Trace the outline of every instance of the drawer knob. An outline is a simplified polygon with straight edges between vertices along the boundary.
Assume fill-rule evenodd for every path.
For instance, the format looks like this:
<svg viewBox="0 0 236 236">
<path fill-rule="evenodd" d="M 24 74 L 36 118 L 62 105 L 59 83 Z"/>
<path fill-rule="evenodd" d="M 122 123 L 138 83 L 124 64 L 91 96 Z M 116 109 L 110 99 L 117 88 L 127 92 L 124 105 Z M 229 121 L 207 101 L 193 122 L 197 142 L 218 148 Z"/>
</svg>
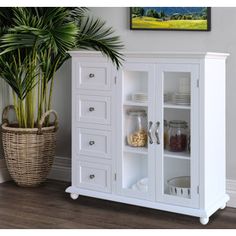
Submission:
<svg viewBox="0 0 236 236">
<path fill-rule="evenodd" d="M 89 76 L 89 78 L 94 78 L 96 76 L 92 73 L 90 73 Z"/>
<path fill-rule="evenodd" d="M 89 175 L 90 180 L 91 179 L 94 179 L 96 177 L 94 176 L 96 175 L 93 174 Z"/>
<path fill-rule="evenodd" d="M 91 145 L 91 146 L 95 144 L 95 141 L 89 141 L 89 145 Z"/>
<path fill-rule="evenodd" d="M 89 107 L 89 111 L 92 112 L 96 109 L 93 107 Z"/>
</svg>

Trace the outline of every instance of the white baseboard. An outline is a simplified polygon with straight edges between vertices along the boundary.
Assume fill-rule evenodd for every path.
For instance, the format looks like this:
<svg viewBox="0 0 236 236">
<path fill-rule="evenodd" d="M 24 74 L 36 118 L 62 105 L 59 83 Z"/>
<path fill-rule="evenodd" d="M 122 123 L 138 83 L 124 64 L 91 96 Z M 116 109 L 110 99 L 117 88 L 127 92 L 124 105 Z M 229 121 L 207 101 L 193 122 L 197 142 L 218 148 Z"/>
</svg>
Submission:
<svg viewBox="0 0 236 236">
<path fill-rule="evenodd" d="M 71 181 L 71 161 L 69 158 L 65 157 L 56 157 L 51 171 L 49 174 L 48 178 L 51 179 L 59 180 L 69 182 Z M 229 202 L 227 204 L 228 207 L 232 207 L 236 208 L 236 180 L 228 179 L 226 181 L 226 191 L 228 195 L 229 193 L 230 198 Z M 10 179 L 4 159 L 0 159 L 0 183 L 10 180 Z"/>
<path fill-rule="evenodd" d="M 0 161 L 0 183 L 2 183 L 10 180 L 11 178 L 8 172 L 6 164 L 4 159 L 1 158 Z"/>
<path fill-rule="evenodd" d="M 230 197 L 230 199 L 228 203 L 227 202 L 227 206 L 236 208 L 236 180 L 228 179 L 226 181 L 226 190 Z"/>
<path fill-rule="evenodd" d="M 54 161 L 54 163 L 51 172 L 49 174 L 48 178 L 51 179 L 59 180 L 69 182 L 71 182 L 71 160 L 69 158 L 63 157 L 56 157 Z"/>
</svg>

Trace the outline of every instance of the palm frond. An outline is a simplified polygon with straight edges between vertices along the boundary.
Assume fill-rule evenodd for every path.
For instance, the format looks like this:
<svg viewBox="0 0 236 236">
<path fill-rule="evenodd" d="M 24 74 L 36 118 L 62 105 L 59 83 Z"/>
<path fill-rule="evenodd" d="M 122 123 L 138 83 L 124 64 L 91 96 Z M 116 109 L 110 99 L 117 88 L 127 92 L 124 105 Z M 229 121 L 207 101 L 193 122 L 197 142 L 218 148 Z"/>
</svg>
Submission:
<svg viewBox="0 0 236 236">
<path fill-rule="evenodd" d="M 28 8 L 24 7 L 25 8 L 18 7 L 14 7 L 13 9 L 12 7 L 13 15 L 13 22 L 14 22 L 13 26 L 27 26 L 40 29 L 43 29 L 44 25 L 43 22 L 44 24 L 42 17 L 38 15 L 34 14 L 32 14 L 32 8 Z"/>
<path fill-rule="evenodd" d="M 28 93 L 36 86 L 37 82 L 35 79 L 38 75 L 38 65 L 36 65 L 28 60 L 26 56 L 25 60 L 21 63 L 18 63 L 18 55 L 12 53 L 11 56 L 7 55 L 7 57 L 0 57 L 0 68 L 1 68 L 0 72 L 2 79 L 4 79 L 10 86 L 17 95 L 20 100 L 24 100 Z"/>
<path fill-rule="evenodd" d="M 122 54 L 118 51 L 123 49 L 123 45 L 120 40 L 119 36 L 111 36 L 114 32 L 114 31 L 111 26 L 107 28 L 105 25 L 106 24 L 105 22 L 98 19 L 95 20 L 88 17 L 81 23 L 81 24 L 79 33 L 77 37 L 77 40 L 76 45 L 78 48 L 87 49 L 94 49 L 100 51 L 105 55 L 112 60 L 112 61 L 117 67 L 118 69 L 121 65 L 121 61 L 123 60 L 122 55 Z"/>
<path fill-rule="evenodd" d="M 41 116 L 42 112 L 51 108 L 52 92 L 56 72 L 69 57 L 68 51 L 76 48 L 81 49 L 92 49 L 100 51 L 106 56 L 119 68 L 122 62 L 122 54 L 118 51 L 124 48 L 119 37 L 115 35 L 112 27 L 106 27 L 105 22 L 93 19 L 88 16 L 88 9 L 80 7 L 73 8 L 69 7 L 11 7 L 7 8 L 0 8 L 0 75 L 9 85 L 13 89 L 18 113 L 18 120 L 22 127 L 28 125 L 31 127 L 34 123 L 34 112 L 32 102 L 33 97 L 32 92 L 36 84 L 38 89 L 38 120 Z M 28 117 L 20 117 L 24 115 Z"/>
<path fill-rule="evenodd" d="M 49 58 L 42 52 L 41 52 L 39 56 L 39 61 L 41 61 L 41 70 L 48 82 L 52 79 L 55 73 L 63 64 L 70 56 L 67 53 L 63 54 L 57 53 L 59 54 L 51 54 Z M 45 58 L 46 58 L 48 59 L 46 61 Z"/>
<path fill-rule="evenodd" d="M 88 13 L 89 9 L 85 7 L 78 7 L 74 8 L 67 8 L 69 9 L 69 13 L 68 20 L 69 22 L 73 21 L 78 27 L 80 27 L 82 19 L 85 17 L 86 17 L 87 13 Z"/>
</svg>

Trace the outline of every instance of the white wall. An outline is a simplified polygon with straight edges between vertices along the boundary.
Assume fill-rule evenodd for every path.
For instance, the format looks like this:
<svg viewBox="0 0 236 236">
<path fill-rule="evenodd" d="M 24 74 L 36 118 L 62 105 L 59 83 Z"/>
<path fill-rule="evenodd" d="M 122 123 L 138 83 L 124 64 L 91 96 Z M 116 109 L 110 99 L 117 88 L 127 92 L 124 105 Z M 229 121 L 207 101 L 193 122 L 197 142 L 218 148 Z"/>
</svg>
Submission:
<svg viewBox="0 0 236 236">
<path fill-rule="evenodd" d="M 91 8 L 91 14 L 99 17 L 105 20 L 109 26 L 111 26 L 116 30 L 116 34 L 120 35 L 128 51 L 205 51 L 228 52 L 232 55 L 227 60 L 227 99 L 226 109 L 227 121 L 227 154 L 227 179 L 236 179 L 236 160 L 235 156 L 236 150 L 236 91 L 236 32 L 235 28 L 236 20 L 236 8 L 212 8 L 212 30 L 208 32 L 164 31 L 131 31 L 129 28 L 129 8 L 108 8 L 100 7 L 98 8 Z M 57 155 L 70 157 L 70 98 L 71 94 L 70 83 L 70 62 L 67 62 L 60 71 L 57 78 L 55 90 L 56 93 L 54 107 L 58 111 L 60 118 L 60 126 L 58 146 L 57 151 Z M 219 141 L 216 145 L 220 145 L 220 136 Z"/>
<path fill-rule="evenodd" d="M 60 69 L 57 73 L 54 86 L 54 90 L 52 104 L 53 109 L 57 111 L 59 118 L 59 129 L 57 133 L 57 145 L 56 156 L 63 157 L 71 157 L 71 60 L 69 60 L 65 62 L 65 63 Z"/>
</svg>

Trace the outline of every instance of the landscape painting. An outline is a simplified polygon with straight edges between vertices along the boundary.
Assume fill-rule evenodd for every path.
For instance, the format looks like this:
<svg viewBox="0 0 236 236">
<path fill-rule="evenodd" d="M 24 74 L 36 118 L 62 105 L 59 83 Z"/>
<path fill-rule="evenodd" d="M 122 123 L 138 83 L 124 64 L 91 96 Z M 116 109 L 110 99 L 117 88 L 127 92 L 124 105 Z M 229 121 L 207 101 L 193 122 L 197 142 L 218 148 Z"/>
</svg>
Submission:
<svg viewBox="0 0 236 236">
<path fill-rule="evenodd" d="M 210 7 L 130 7 L 130 28 L 134 30 L 181 30 L 202 31 L 210 31 Z"/>
</svg>

